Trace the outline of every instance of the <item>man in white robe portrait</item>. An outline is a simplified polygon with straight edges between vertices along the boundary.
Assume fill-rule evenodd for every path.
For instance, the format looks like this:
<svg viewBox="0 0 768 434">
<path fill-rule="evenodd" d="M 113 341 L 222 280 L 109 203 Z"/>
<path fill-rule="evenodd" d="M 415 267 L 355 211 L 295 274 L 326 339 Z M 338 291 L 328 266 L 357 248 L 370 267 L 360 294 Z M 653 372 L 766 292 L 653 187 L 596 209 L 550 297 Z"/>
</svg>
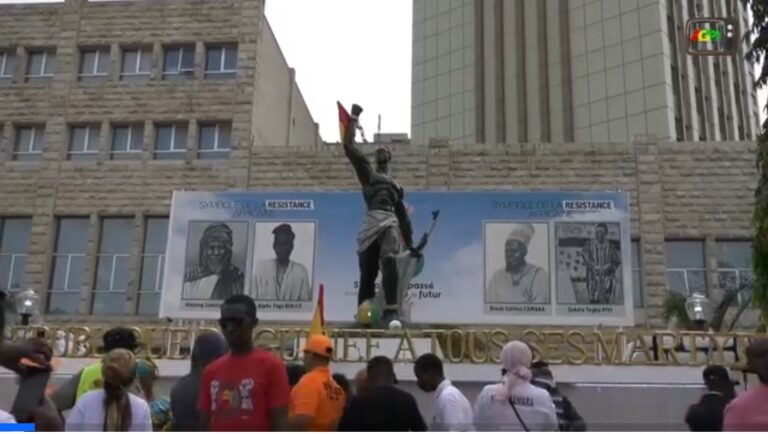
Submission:
<svg viewBox="0 0 768 434">
<path fill-rule="evenodd" d="M 549 303 L 549 277 L 547 272 L 541 267 L 526 262 L 526 256 L 528 252 L 528 246 L 535 232 L 534 226 L 530 224 L 514 224 L 506 240 L 504 252 L 506 265 L 492 274 L 486 288 L 486 303 L 509 303 L 532 304 Z"/>
<path fill-rule="evenodd" d="M 274 236 L 273 248 L 276 258 L 260 261 L 255 266 L 253 285 L 254 297 L 258 300 L 293 301 L 312 301 L 311 284 L 307 268 L 302 264 L 289 259 L 294 249 L 295 234 L 289 224 L 280 224 L 272 232 Z"/>
</svg>

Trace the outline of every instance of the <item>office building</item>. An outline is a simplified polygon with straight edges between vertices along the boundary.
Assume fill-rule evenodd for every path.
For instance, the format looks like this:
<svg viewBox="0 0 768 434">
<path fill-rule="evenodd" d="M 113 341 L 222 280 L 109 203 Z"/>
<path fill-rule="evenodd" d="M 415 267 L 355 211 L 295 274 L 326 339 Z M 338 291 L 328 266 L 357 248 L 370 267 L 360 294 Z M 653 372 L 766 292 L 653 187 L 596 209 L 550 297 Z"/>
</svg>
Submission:
<svg viewBox="0 0 768 434">
<path fill-rule="evenodd" d="M 736 55 L 721 57 L 698 57 L 687 54 L 686 21 L 692 17 L 737 17 L 742 29 L 747 28 L 747 17 L 738 0 L 414 0 L 412 86 L 412 143 L 426 143 L 435 136 L 458 142 L 494 143 L 539 142 L 628 142 L 638 135 L 652 134 L 664 141 L 701 141 L 746 140 L 754 138 L 760 122 L 751 66 L 743 60 L 746 44 L 741 44 Z"/>
</svg>

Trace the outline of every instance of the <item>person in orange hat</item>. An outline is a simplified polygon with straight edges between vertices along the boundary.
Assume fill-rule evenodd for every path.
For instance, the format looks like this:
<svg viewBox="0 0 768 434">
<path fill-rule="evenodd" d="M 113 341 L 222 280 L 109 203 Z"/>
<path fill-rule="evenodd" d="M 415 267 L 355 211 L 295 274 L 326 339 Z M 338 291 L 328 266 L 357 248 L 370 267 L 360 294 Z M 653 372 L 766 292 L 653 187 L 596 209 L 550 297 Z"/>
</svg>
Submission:
<svg viewBox="0 0 768 434">
<path fill-rule="evenodd" d="M 334 431 L 343 413 L 346 403 L 346 396 L 342 388 L 334 381 L 329 367 L 333 353 L 333 344 L 331 339 L 322 335 L 313 335 L 308 338 L 304 350 L 304 362 L 306 373 L 291 391 L 289 409 L 289 421 L 293 431 Z"/>
</svg>

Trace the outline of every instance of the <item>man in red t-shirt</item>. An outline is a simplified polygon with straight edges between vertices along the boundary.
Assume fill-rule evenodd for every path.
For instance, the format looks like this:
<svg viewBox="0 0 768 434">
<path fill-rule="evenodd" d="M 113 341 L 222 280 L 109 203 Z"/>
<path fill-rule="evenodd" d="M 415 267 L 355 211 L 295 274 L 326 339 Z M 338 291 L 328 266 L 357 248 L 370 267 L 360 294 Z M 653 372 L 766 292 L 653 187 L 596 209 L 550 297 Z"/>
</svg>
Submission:
<svg viewBox="0 0 768 434">
<path fill-rule="evenodd" d="M 253 347 L 252 333 L 258 322 L 255 301 L 247 295 L 237 294 L 226 299 L 222 305 L 219 323 L 230 349 L 228 354 L 211 363 L 203 372 L 198 401 L 198 407 L 202 416 L 202 430 L 207 431 L 279 431 L 285 427 L 290 390 L 285 367 L 282 361 L 270 352 Z"/>
</svg>

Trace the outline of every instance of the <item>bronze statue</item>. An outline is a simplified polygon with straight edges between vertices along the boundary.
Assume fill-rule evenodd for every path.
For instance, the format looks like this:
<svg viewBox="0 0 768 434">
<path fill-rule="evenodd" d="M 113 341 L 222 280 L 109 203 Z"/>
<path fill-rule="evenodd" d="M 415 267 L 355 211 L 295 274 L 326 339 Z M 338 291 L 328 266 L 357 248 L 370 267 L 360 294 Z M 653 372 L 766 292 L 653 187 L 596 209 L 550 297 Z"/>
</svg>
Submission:
<svg viewBox="0 0 768 434">
<path fill-rule="evenodd" d="M 358 306 L 375 297 L 375 282 L 380 269 L 382 274 L 381 288 L 384 294 L 385 305 L 382 311 L 382 322 L 387 324 L 398 316 L 398 255 L 402 254 L 404 248 L 415 257 L 422 255 L 413 245 L 411 223 L 403 201 L 404 197 L 403 187 L 393 179 L 389 172 L 391 153 L 387 148 L 378 148 L 375 153 L 375 167 L 372 166 L 360 149 L 355 146 L 355 135 L 358 128 L 358 119 L 363 109 L 358 105 L 353 105 L 349 122 L 342 142 L 345 154 L 354 168 L 362 188 L 363 195 L 367 208 L 362 229 L 357 236 L 360 277 L 360 285 L 358 295 Z"/>
</svg>

